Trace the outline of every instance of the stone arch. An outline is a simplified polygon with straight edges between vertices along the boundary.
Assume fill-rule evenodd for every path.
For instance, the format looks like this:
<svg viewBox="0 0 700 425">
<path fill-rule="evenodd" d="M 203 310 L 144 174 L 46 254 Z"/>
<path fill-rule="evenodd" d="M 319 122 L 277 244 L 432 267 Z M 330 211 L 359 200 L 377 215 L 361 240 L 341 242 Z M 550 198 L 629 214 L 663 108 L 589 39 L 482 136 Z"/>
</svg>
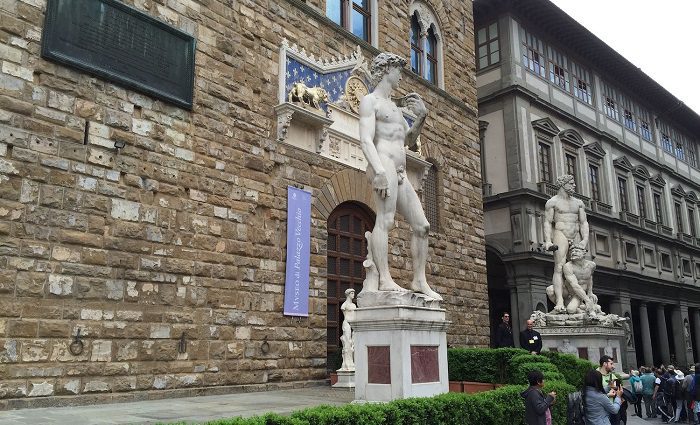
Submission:
<svg viewBox="0 0 700 425">
<path fill-rule="evenodd" d="M 365 173 L 359 170 L 347 168 L 334 174 L 320 190 L 312 207 L 314 215 L 327 221 L 333 210 L 339 205 L 344 202 L 351 201 L 356 201 L 362 203 L 375 212 L 375 207 L 372 189 Z"/>
</svg>

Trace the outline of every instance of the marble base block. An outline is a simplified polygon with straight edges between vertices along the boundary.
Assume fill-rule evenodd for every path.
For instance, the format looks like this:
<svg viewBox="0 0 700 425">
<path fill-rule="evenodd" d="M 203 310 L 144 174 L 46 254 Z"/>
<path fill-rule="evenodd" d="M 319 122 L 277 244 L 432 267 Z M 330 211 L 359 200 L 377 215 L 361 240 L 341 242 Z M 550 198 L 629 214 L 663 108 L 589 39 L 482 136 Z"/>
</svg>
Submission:
<svg viewBox="0 0 700 425">
<path fill-rule="evenodd" d="M 340 369 L 336 371 L 338 381 L 332 386 L 335 388 L 355 388 L 355 370 L 344 370 Z"/>
<path fill-rule="evenodd" d="M 625 332 L 623 328 L 586 325 L 578 326 L 548 326 L 535 328 L 542 336 L 543 350 L 554 351 L 573 354 L 580 358 L 586 359 L 592 362 L 597 366 L 602 355 L 607 354 L 614 358 L 616 371 L 627 370 L 628 366 L 624 361 L 626 357 L 620 348 L 625 348 L 624 343 Z M 565 344 L 564 340 L 568 340 L 568 344 Z"/>
<path fill-rule="evenodd" d="M 393 305 L 358 308 L 355 312 L 355 319 L 351 323 L 355 340 L 355 402 L 381 402 L 412 397 L 426 397 L 448 392 L 448 380 L 446 330 L 450 322 L 446 321 L 444 309 L 409 306 Z"/>
</svg>

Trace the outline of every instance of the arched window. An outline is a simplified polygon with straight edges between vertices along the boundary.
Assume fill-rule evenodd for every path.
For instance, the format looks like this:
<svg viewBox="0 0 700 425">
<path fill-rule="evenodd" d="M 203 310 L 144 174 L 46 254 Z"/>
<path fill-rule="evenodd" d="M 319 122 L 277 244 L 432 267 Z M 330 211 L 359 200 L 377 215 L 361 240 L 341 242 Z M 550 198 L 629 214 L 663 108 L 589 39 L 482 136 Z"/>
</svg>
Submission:
<svg viewBox="0 0 700 425">
<path fill-rule="evenodd" d="M 425 3 L 421 0 L 415 0 L 411 5 L 410 10 L 411 22 L 410 29 L 411 59 L 411 70 L 432 83 L 444 89 L 444 83 L 442 58 L 443 54 L 442 39 L 438 22 L 432 9 Z"/>
<path fill-rule="evenodd" d="M 425 76 L 431 83 L 436 84 L 437 82 L 437 66 L 438 62 L 437 57 L 437 39 L 432 25 L 428 31 L 427 37 L 426 50 L 427 71 Z"/>
<path fill-rule="evenodd" d="M 335 23 L 349 31 L 361 39 L 367 41 L 377 48 L 377 0 L 326 0 L 326 16 Z"/>
<path fill-rule="evenodd" d="M 430 225 L 431 232 L 439 232 L 439 182 L 438 169 L 436 165 L 432 164 L 427 175 L 424 186 L 424 200 L 426 217 Z"/>
<path fill-rule="evenodd" d="M 411 19 L 411 31 L 410 35 L 411 43 L 411 70 L 418 75 L 422 75 L 422 61 L 423 53 L 420 26 L 418 22 L 417 14 L 414 14 Z"/>
</svg>

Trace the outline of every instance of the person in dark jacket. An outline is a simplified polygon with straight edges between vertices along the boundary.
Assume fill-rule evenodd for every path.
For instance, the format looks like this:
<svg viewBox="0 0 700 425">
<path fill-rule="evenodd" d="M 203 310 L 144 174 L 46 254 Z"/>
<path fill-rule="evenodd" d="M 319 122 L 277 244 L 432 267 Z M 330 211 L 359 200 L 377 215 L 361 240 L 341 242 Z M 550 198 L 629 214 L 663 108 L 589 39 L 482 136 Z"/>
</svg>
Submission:
<svg viewBox="0 0 700 425">
<path fill-rule="evenodd" d="M 533 354 L 539 354 L 542 348 L 542 341 L 540 333 L 533 329 L 534 325 L 534 320 L 527 320 L 526 324 L 527 328 L 520 333 L 520 344 L 522 348 Z"/>
<path fill-rule="evenodd" d="M 544 377 L 541 371 L 537 370 L 533 370 L 528 373 L 527 377 L 530 387 L 520 395 L 525 399 L 525 421 L 527 425 L 546 425 L 548 416 L 551 424 L 551 413 L 549 409 L 554 403 L 556 399 L 556 392 L 553 391 L 545 396 L 542 390 L 544 383 Z"/>
<path fill-rule="evenodd" d="M 508 312 L 504 312 L 502 318 L 502 322 L 497 328 L 495 338 L 495 348 L 510 347 L 514 347 L 514 342 L 512 330 L 510 322 L 510 316 Z"/>
</svg>

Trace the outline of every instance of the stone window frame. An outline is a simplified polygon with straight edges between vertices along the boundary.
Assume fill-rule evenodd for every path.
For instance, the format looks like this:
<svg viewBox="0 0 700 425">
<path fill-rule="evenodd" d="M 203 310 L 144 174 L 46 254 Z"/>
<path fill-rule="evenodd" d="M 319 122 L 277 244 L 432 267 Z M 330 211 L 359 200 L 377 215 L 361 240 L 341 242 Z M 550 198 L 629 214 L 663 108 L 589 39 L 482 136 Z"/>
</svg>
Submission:
<svg viewBox="0 0 700 425">
<path fill-rule="evenodd" d="M 680 274 L 685 277 L 693 277 L 692 262 L 690 258 L 682 257 L 680 257 Z"/>
<path fill-rule="evenodd" d="M 591 166 L 595 167 L 597 170 L 599 198 L 594 201 L 606 203 L 610 197 L 608 191 L 608 185 L 605 184 L 607 171 L 603 163 L 603 159 L 607 153 L 602 147 L 599 142 L 594 142 L 583 146 L 585 157 L 587 164 L 586 175 L 589 182 L 589 196 L 593 201 L 593 192 L 590 183 L 592 181 L 590 171 Z"/>
<path fill-rule="evenodd" d="M 659 263 L 660 273 L 661 271 L 672 272 L 673 270 L 673 263 L 671 253 L 667 251 L 658 250 L 659 256 L 659 260 L 658 265 Z M 664 258 L 668 258 L 669 265 L 667 267 L 664 263 Z"/>
<path fill-rule="evenodd" d="M 674 225 L 676 232 L 681 234 L 685 233 L 684 210 L 683 202 L 681 198 L 674 196 L 673 199 L 673 203 Z"/>
<path fill-rule="evenodd" d="M 609 234 L 605 232 L 595 231 L 593 233 L 593 238 L 594 244 L 593 244 L 595 255 L 601 255 L 607 257 L 611 257 L 612 255 L 610 242 L 611 238 Z M 605 251 L 599 249 L 598 238 L 600 237 L 606 239 L 607 250 Z"/>
<path fill-rule="evenodd" d="M 665 204 L 665 188 L 666 182 L 661 176 L 657 174 L 656 176 L 652 177 L 649 181 L 651 187 L 652 201 L 652 207 L 654 210 L 654 218 L 656 222 L 662 225 L 666 225 L 667 221 L 666 217 L 668 213 Z M 657 195 L 660 202 L 659 203 L 659 207 L 661 211 L 660 218 L 657 210 L 655 198 Z"/>
<path fill-rule="evenodd" d="M 552 184 L 554 183 L 554 176 L 556 173 L 554 167 L 553 155 L 554 153 L 554 144 L 551 138 L 538 134 L 536 138 L 537 142 L 537 150 L 538 182 L 544 182 Z M 544 161 L 548 167 L 548 176 L 544 175 L 545 171 L 543 165 Z M 542 147 L 545 147 L 547 151 L 547 158 L 544 159 Z"/>
<path fill-rule="evenodd" d="M 414 0 L 409 7 L 409 25 L 412 18 L 416 16 L 420 27 L 422 48 L 421 59 L 422 60 L 421 75 L 427 81 L 437 86 L 441 89 L 445 90 L 444 73 L 444 38 L 441 30 L 441 26 L 436 14 L 430 5 L 422 0 Z M 429 32 L 432 32 L 435 38 L 435 44 L 436 76 L 435 81 L 431 81 L 425 77 L 429 63 L 428 52 L 428 38 Z"/>
<path fill-rule="evenodd" d="M 352 30 L 353 26 L 352 17 L 355 4 L 352 0 L 326 0 L 325 5 L 325 11 L 324 15 L 332 22 L 360 39 L 369 43 L 374 47 L 378 49 L 378 0 L 368 0 L 369 4 L 368 8 L 369 12 L 369 40 L 364 39 L 356 35 Z M 337 22 L 330 17 L 328 7 L 332 3 L 339 3 L 339 7 L 341 8 L 341 22 Z"/>
<path fill-rule="evenodd" d="M 697 195 L 692 191 L 687 193 L 685 198 L 686 210 L 688 222 L 688 233 L 694 238 L 698 238 L 697 215 L 697 210 L 696 205 L 699 201 Z"/>
<path fill-rule="evenodd" d="M 651 177 L 651 176 L 646 167 L 639 165 L 633 169 L 632 173 L 635 187 L 634 198 L 637 209 L 637 214 L 642 219 L 649 219 L 649 200 L 648 195 L 650 191 L 647 183 Z M 641 202 L 640 202 L 639 189 L 643 190 Z"/>
<path fill-rule="evenodd" d="M 642 254 L 641 258 L 643 267 L 647 267 L 657 269 L 657 253 L 654 247 L 650 245 L 641 244 Z M 650 257 L 651 261 L 647 261 L 647 255 L 646 257 L 647 252 L 651 253 Z"/>
<path fill-rule="evenodd" d="M 637 242 L 626 239 L 622 239 L 623 245 L 623 257 L 626 262 L 637 264 L 640 262 L 639 249 Z M 634 248 L 634 256 L 629 256 L 629 250 L 630 246 Z"/>
<path fill-rule="evenodd" d="M 695 263 L 694 261 L 694 268 L 695 274 L 694 278 L 696 279 L 700 279 L 700 261 L 696 261 Z"/>
<path fill-rule="evenodd" d="M 629 187 L 629 174 L 632 170 L 633 166 L 625 156 L 614 159 L 613 164 L 616 173 L 615 186 L 620 196 L 618 196 L 618 203 L 619 211 L 624 211 L 631 212 L 630 208 Z M 626 208 L 623 208 L 623 200 L 620 188 L 622 187 L 620 179 L 624 180 L 625 204 Z"/>
</svg>

